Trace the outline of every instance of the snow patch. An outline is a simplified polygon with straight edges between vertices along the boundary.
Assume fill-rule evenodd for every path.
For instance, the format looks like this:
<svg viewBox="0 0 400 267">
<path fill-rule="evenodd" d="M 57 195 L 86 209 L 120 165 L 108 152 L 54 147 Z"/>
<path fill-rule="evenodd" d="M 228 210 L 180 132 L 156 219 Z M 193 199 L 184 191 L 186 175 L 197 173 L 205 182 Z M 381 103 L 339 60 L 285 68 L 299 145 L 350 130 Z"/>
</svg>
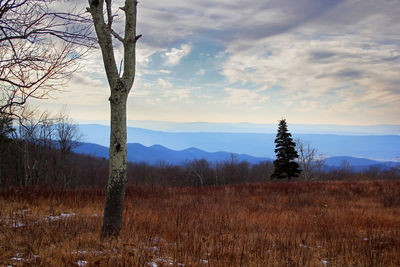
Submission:
<svg viewBox="0 0 400 267">
<path fill-rule="evenodd" d="M 77 263 L 78 266 L 85 266 L 89 263 L 87 261 L 83 260 L 79 260 Z"/>
<path fill-rule="evenodd" d="M 184 264 L 180 263 L 175 263 L 172 259 L 168 258 L 159 257 L 154 260 L 155 262 L 159 262 L 162 263 L 162 266 L 166 266 L 164 265 L 167 264 L 171 266 L 185 266 Z"/>
<path fill-rule="evenodd" d="M 2 223 L 6 226 L 11 226 L 13 228 L 18 228 L 23 227 L 26 225 L 22 222 L 17 220 L 4 219 L 0 218 L 0 222 L 4 222 Z"/>
<path fill-rule="evenodd" d="M 45 217 L 45 219 L 49 219 L 50 221 L 54 221 L 68 218 L 77 215 L 74 213 L 62 213 L 58 216 L 52 216 L 52 215 Z"/>
<path fill-rule="evenodd" d="M 14 222 L 12 223 L 12 227 L 15 228 L 24 227 L 25 225 L 25 224 L 19 221 Z"/>
<path fill-rule="evenodd" d="M 88 252 L 84 250 L 78 250 L 80 251 L 72 252 L 72 254 L 79 254 L 77 255 L 83 254 L 87 254 Z"/>
</svg>

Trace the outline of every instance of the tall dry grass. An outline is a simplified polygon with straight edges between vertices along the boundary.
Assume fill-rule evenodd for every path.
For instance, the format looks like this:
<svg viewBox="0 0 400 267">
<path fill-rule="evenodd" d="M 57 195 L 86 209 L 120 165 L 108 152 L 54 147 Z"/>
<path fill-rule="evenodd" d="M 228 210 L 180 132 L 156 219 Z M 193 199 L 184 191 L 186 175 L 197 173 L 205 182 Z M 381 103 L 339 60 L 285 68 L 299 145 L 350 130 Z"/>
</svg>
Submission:
<svg viewBox="0 0 400 267">
<path fill-rule="evenodd" d="M 400 266 L 400 182 L 317 182 L 313 183 L 269 183 L 214 187 L 184 188 L 129 187 L 127 191 L 123 227 L 120 239 L 103 244 L 98 240 L 101 227 L 104 191 L 95 189 L 75 190 L 53 190 L 37 188 L 13 189 L 1 189 L 0 196 L 0 264 L 9 265 L 78 266 L 264 266 Z"/>
</svg>

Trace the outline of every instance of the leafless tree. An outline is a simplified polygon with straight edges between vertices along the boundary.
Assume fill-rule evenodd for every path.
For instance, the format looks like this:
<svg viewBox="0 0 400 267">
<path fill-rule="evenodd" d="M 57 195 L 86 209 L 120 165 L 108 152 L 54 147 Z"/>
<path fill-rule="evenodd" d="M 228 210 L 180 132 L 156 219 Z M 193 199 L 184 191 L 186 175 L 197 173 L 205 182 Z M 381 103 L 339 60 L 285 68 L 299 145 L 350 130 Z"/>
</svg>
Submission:
<svg viewBox="0 0 400 267">
<path fill-rule="evenodd" d="M 71 151 L 73 149 L 79 146 L 79 141 L 81 137 L 77 125 L 73 123 L 71 119 L 68 115 L 66 108 L 64 108 L 59 114 L 55 120 L 54 133 L 54 138 L 58 144 L 58 148 L 60 152 L 60 165 L 61 163 L 60 169 L 61 181 L 64 186 L 67 186 L 69 181 L 67 181 L 66 174 L 65 166 L 67 158 Z"/>
<path fill-rule="evenodd" d="M 18 149 L 21 160 L 21 176 L 17 177 L 19 185 L 49 184 L 63 186 L 67 186 L 68 184 L 66 164 L 68 163 L 68 157 L 73 148 L 77 147 L 80 136 L 77 126 L 73 124 L 65 109 L 59 113 L 56 117 L 52 116 L 46 111 L 39 113 L 38 109 L 32 109 L 26 106 L 19 115 L 18 122 L 19 122 L 18 133 L 15 137 L 15 148 Z M 57 171 L 57 175 L 52 175 L 48 173 L 47 169 L 49 161 L 56 162 Z"/>
<path fill-rule="evenodd" d="M 95 40 L 90 34 L 90 21 L 83 13 L 72 10 L 68 12 L 55 12 L 52 5 L 57 0 L 0 0 L 0 112 L 1 116 L 15 117 L 19 115 L 28 99 L 33 98 L 45 99 L 51 91 L 58 89 L 77 68 L 76 62 L 86 52 L 88 48 L 93 46 Z"/>
<path fill-rule="evenodd" d="M 89 4 L 88 10 L 93 18 L 93 22 L 98 40 L 101 50 L 105 69 L 111 92 L 109 99 L 111 111 L 110 130 L 109 171 L 109 177 L 106 201 L 104 213 L 103 226 L 101 234 L 102 239 L 119 236 L 122 222 L 122 215 L 127 177 L 126 116 L 126 107 L 128 95 L 133 85 L 135 75 L 136 49 L 136 41 L 141 37 L 136 35 L 137 0 L 125 0 L 124 6 L 119 8 L 124 12 L 125 18 L 124 29 L 125 33 L 122 37 L 113 27 L 114 15 L 112 9 L 112 0 L 88 0 Z M 118 67 L 114 52 L 113 39 L 123 45 L 123 66 Z"/>
<path fill-rule="evenodd" d="M 201 160 L 194 160 L 188 163 L 186 167 L 188 170 L 193 181 L 193 185 L 197 185 L 202 186 L 207 184 L 207 182 L 211 182 L 205 180 L 209 177 L 212 170 L 211 169 L 210 163 L 204 159 L 199 159 Z"/>
<path fill-rule="evenodd" d="M 315 179 L 315 174 L 322 169 L 325 163 L 324 159 L 321 155 L 317 155 L 318 150 L 310 145 L 310 144 L 305 142 L 300 139 L 296 139 L 296 149 L 299 156 L 298 158 L 298 162 L 302 171 L 300 175 L 304 180 L 309 181 Z"/>
<path fill-rule="evenodd" d="M 79 130 L 76 124 L 74 124 L 72 120 L 69 116 L 65 107 L 57 116 L 55 119 L 55 127 L 54 132 L 55 138 L 59 144 L 58 148 L 60 149 L 61 153 L 69 153 L 73 149 L 79 146 L 79 142 L 81 137 Z"/>
<path fill-rule="evenodd" d="M 37 184 L 40 178 L 44 180 L 48 177 L 39 177 L 40 172 L 46 164 L 44 159 L 45 151 L 52 147 L 53 141 L 53 121 L 50 117 L 49 113 L 45 111 L 39 114 L 37 109 L 24 108 L 18 118 L 19 125 L 18 130 L 18 135 L 14 136 L 17 140 L 15 148 L 19 150 L 21 157 L 21 176 L 16 178 L 18 179 L 17 185 L 28 185 Z"/>
</svg>

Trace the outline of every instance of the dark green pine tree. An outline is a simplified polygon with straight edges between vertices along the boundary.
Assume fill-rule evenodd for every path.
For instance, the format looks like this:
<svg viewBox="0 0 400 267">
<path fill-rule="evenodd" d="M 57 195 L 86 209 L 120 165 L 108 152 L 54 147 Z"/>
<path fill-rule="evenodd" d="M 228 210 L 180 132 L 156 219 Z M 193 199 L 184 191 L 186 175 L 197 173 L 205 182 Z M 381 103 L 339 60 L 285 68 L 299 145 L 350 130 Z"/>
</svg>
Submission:
<svg viewBox="0 0 400 267">
<path fill-rule="evenodd" d="M 275 151 L 276 155 L 276 160 L 274 160 L 274 171 L 272 175 L 271 174 L 271 179 L 275 178 L 279 179 L 288 178 L 288 180 L 294 177 L 298 177 L 301 171 L 300 167 L 298 163 L 294 161 L 298 156 L 296 149 L 295 150 L 296 145 L 292 138 L 292 135 L 288 131 L 286 121 L 287 120 L 283 119 L 279 121 L 279 126 L 275 141 L 276 145 Z"/>
<path fill-rule="evenodd" d="M 12 122 L 12 118 L 8 117 L 6 114 L 2 113 L 0 113 L 0 143 L 10 141 L 10 136 L 15 130 L 13 127 Z"/>
</svg>

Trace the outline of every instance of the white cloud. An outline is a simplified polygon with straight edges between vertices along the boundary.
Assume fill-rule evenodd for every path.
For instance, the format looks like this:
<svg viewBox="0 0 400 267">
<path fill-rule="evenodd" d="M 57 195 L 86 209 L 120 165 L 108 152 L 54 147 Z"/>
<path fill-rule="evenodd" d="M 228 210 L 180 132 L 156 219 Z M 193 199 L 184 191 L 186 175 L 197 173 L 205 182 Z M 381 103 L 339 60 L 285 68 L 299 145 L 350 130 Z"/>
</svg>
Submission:
<svg viewBox="0 0 400 267">
<path fill-rule="evenodd" d="M 265 95 L 263 95 L 256 91 L 247 89 L 227 88 L 224 90 L 228 95 L 228 97 L 222 101 L 224 104 L 237 105 L 242 105 L 240 104 L 249 105 L 262 104 L 266 101 L 267 101 L 269 97 Z"/>
<path fill-rule="evenodd" d="M 387 113 L 394 114 L 399 111 L 400 102 L 399 79 L 398 74 L 400 70 L 400 38 L 392 34 L 400 31 L 400 21 L 394 17 L 395 10 L 385 11 L 386 17 L 379 14 L 371 14 L 374 10 L 362 12 L 358 10 L 359 6 L 352 1 L 347 1 L 344 5 L 332 10 L 327 15 L 288 32 L 255 40 L 249 46 L 247 40 L 237 39 L 230 43 L 227 49 L 230 56 L 223 66 L 223 72 L 230 82 L 252 82 L 265 89 L 279 86 L 283 89 L 280 94 L 285 97 L 285 103 L 289 104 L 295 110 L 314 112 L 320 112 L 324 110 L 331 112 L 332 117 L 336 116 L 335 112 L 353 114 L 360 111 L 367 121 L 377 114 L 376 106 L 386 109 Z M 343 17 L 344 8 L 353 10 L 347 15 L 355 18 L 346 17 L 337 22 L 329 20 L 334 17 Z M 400 12 L 400 5 L 390 7 Z M 343 20 L 347 22 L 353 19 L 353 23 L 342 25 Z M 371 6 L 373 2 L 367 1 L 366 4 Z M 333 23 L 328 24 L 325 19 Z M 396 116 L 391 115 L 392 119 Z"/>
<path fill-rule="evenodd" d="M 187 102 L 187 101 L 190 97 L 191 91 L 193 90 L 189 89 L 176 89 L 174 90 L 169 90 L 165 91 L 164 95 L 167 99 L 168 97 L 168 101 L 173 102 L 181 101 L 185 100 L 186 104 Z"/>
<path fill-rule="evenodd" d="M 157 72 L 164 74 L 169 74 L 172 72 L 169 70 L 160 70 Z"/>
<path fill-rule="evenodd" d="M 177 65 L 183 57 L 187 56 L 190 52 L 192 47 L 190 44 L 182 44 L 180 48 L 173 48 L 165 53 L 166 59 L 166 60 L 165 64 L 171 66 Z"/>
<path fill-rule="evenodd" d="M 343 0 L 331 1 L 309 0 L 294 1 L 290 0 L 274 1 L 244 0 L 188 0 L 144 1 L 138 5 L 138 34 L 143 34 L 137 45 L 138 78 L 153 74 L 152 81 L 136 81 L 133 96 L 152 99 L 155 104 L 162 105 L 174 100 L 178 109 L 181 104 L 200 99 L 190 86 L 182 88 L 167 67 L 182 63 L 182 58 L 189 55 L 199 39 L 212 44 L 227 48 L 214 57 L 222 65 L 222 72 L 230 84 L 221 81 L 212 84 L 215 90 L 207 92 L 210 98 L 225 109 L 239 105 L 261 105 L 267 101 L 270 106 L 265 106 L 264 113 L 274 113 L 275 117 L 286 112 L 310 121 L 321 114 L 335 123 L 345 121 L 350 124 L 353 116 L 364 119 L 363 123 L 399 122 L 400 104 L 400 22 L 400 2 L 389 0 Z M 82 76 L 89 72 L 92 77 L 105 76 L 100 50 L 89 52 L 89 60 L 83 64 Z M 165 69 L 152 69 L 151 58 L 156 53 L 163 54 L 165 61 Z M 263 92 L 254 90 L 233 88 L 231 83 L 244 84 L 249 83 L 258 85 Z M 74 80 L 71 87 L 85 86 L 92 81 Z M 94 79 L 93 84 L 88 91 L 96 93 L 100 84 Z M 196 74 L 198 79 L 209 69 L 202 65 Z M 167 48 L 183 41 L 187 43 L 169 50 Z M 119 48 L 115 54 L 120 59 L 123 51 Z M 124 1 L 114 1 L 116 10 Z M 122 32 L 121 23 L 116 23 L 117 30 Z M 203 103 L 203 109 L 211 108 Z M 195 115 L 187 111 L 187 116 Z"/>
<path fill-rule="evenodd" d="M 169 89 L 174 85 L 170 82 L 165 80 L 166 79 L 159 78 L 158 81 L 157 85 L 162 89 Z"/>
</svg>

